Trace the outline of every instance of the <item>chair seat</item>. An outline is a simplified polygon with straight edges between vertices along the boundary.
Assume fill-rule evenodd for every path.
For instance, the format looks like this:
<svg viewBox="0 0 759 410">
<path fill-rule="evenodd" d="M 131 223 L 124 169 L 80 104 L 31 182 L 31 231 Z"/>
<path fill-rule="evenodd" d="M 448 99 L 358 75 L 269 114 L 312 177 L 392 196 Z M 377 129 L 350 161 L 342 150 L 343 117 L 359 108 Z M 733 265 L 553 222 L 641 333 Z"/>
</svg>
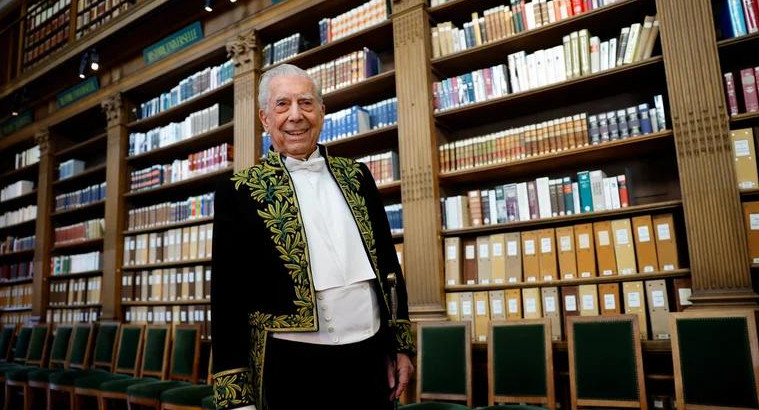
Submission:
<svg viewBox="0 0 759 410">
<path fill-rule="evenodd" d="M 82 370 L 84 369 L 70 369 L 51 374 L 48 379 L 50 384 L 61 386 L 74 386 L 76 379 L 97 374 L 110 374 L 104 370 L 96 369 Z"/>
<path fill-rule="evenodd" d="M 127 396 L 159 400 L 161 396 L 161 394 L 167 390 L 179 387 L 191 386 L 191 384 L 187 382 L 171 380 L 167 380 L 150 383 L 143 383 L 127 387 Z"/>
<path fill-rule="evenodd" d="M 436 402 L 432 401 L 428 402 L 413 403 L 398 407 L 398 410 L 463 410 L 470 410 L 467 406 L 460 404 L 444 402 Z"/>
<path fill-rule="evenodd" d="M 119 393 L 126 393 L 128 387 L 136 384 L 154 382 L 158 381 L 157 379 L 147 378 L 126 378 L 128 379 L 123 379 L 107 381 L 100 384 L 99 389 L 104 392 Z"/>
<path fill-rule="evenodd" d="M 201 407 L 205 410 L 216 410 L 215 396 L 212 394 L 202 399 L 201 403 Z"/>
<path fill-rule="evenodd" d="M 36 371 L 33 371 L 28 374 L 28 380 L 30 381 L 47 383 L 49 380 L 49 376 L 54 373 L 64 371 L 61 369 L 36 369 Z"/>
<path fill-rule="evenodd" d="M 42 369 L 38 367 L 24 367 L 7 371 L 5 375 L 7 380 L 18 382 L 24 382 L 30 380 L 30 374 L 42 372 L 49 374 L 57 370 L 53 369 Z M 42 381 L 48 381 L 46 379 Z"/>
<path fill-rule="evenodd" d="M 35 368 L 39 369 L 38 367 L 34 366 L 28 366 L 17 364 L 13 365 L 12 365 L 1 367 L 0 368 L 0 376 L 4 376 L 10 371 L 22 368 Z"/>
<path fill-rule="evenodd" d="M 505 404 L 501 405 L 496 405 L 492 406 L 480 407 L 475 408 L 475 410 L 545 410 L 545 408 L 540 406 L 523 404 Z M 594 408 L 594 410 L 601 410 L 603 409 L 598 409 Z"/>
<path fill-rule="evenodd" d="M 193 385 L 169 389 L 161 393 L 160 400 L 163 403 L 178 405 L 197 406 L 201 403 L 204 398 L 214 393 L 212 386 L 208 385 Z"/>
<path fill-rule="evenodd" d="M 98 389 L 100 385 L 106 382 L 125 379 L 130 378 L 130 376 L 122 374 L 104 373 L 102 374 L 95 374 L 83 377 L 77 378 L 74 383 L 74 388 L 89 389 Z"/>
</svg>

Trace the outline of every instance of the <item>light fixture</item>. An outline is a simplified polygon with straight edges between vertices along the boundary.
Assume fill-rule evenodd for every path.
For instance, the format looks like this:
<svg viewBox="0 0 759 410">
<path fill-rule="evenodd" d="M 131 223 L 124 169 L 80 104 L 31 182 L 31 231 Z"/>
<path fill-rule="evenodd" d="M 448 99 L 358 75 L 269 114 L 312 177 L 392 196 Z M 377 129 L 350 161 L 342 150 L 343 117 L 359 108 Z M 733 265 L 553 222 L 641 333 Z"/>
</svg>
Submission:
<svg viewBox="0 0 759 410">
<path fill-rule="evenodd" d="M 236 3 L 237 0 L 230 0 L 230 3 Z"/>
<path fill-rule="evenodd" d="M 95 48 L 92 48 L 89 53 L 90 68 L 94 71 L 97 71 L 99 68 L 99 55 L 96 50 Z"/>
<path fill-rule="evenodd" d="M 205 11 L 210 12 L 214 11 L 213 10 L 211 5 L 212 1 L 213 0 L 206 0 L 205 3 L 205 8 L 204 6 Z"/>
<path fill-rule="evenodd" d="M 87 51 L 86 52 L 82 54 L 80 61 L 79 72 L 78 74 L 80 79 L 84 79 L 86 76 L 86 72 L 88 65 L 88 60 L 89 60 Z"/>
</svg>

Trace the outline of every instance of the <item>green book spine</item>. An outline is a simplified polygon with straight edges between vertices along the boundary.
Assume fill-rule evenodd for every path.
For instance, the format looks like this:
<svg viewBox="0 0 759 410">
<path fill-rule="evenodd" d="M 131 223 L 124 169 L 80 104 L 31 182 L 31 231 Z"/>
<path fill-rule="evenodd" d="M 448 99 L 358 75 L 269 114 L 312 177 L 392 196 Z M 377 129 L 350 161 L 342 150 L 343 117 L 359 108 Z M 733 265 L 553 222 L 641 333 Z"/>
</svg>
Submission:
<svg viewBox="0 0 759 410">
<path fill-rule="evenodd" d="M 578 180 L 580 199 L 581 213 L 593 212 L 593 197 L 592 193 L 590 180 L 589 171 L 582 171 L 578 173 Z"/>
</svg>

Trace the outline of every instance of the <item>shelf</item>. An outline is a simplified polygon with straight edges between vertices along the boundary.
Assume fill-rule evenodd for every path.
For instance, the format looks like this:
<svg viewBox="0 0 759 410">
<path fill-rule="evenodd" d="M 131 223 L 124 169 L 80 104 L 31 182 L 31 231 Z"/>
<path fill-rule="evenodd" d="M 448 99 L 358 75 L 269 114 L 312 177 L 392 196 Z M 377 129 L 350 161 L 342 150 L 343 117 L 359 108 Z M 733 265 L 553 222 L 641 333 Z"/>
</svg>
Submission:
<svg viewBox="0 0 759 410">
<path fill-rule="evenodd" d="M 503 63 L 506 55 L 524 50 L 532 50 L 548 48 L 561 43 L 562 36 L 584 28 L 601 26 L 604 20 L 611 18 L 617 22 L 633 20 L 640 18 L 647 12 L 648 1 L 643 0 L 625 0 L 531 30 L 524 31 L 514 35 L 455 53 L 436 58 L 431 61 L 433 69 L 447 76 L 457 75 L 470 71 L 473 66 L 482 67 L 488 67 Z M 443 11 L 460 9 L 465 6 L 473 10 L 467 10 L 465 16 L 469 16 L 475 11 L 481 15 L 484 10 L 491 7 L 480 2 L 468 1 L 469 4 L 462 4 L 458 0 L 430 9 L 431 14 L 437 21 L 459 20 L 462 15 L 453 15 Z M 442 19 L 438 18 L 442 15 L 446 16 Z"/>
<path fill-rule="evenodd" d="M 72 219 L 78 215 L 83 214 L 90 217 L 94 215 L 99 207 L 103 212 L 104 210 L 105 200 L 93 202 L 92 203 L 74 208 L 58 211 L 53 212 L 51 215 L 52 218 L 59 219 Z M 99 216 L 103 213 L 98 213 Z"/>
<path fill-rule="evenodd" d="M 214 218 L 212 217 L 203 217 L 180 222 L 158 225 L 152 227 L 128 230 L 124 230 L 123 233 L 125 235 L 134 235 L 146 233 L 162 231 L 189 226 L 198 225 L 206 223 L 212 223 Z"/>
<path fill-rule="evenodd" d="M 174 267 L 194 265 L 198 265 L 207 264 L 211 263 L 212 258 L 201 258 L 203 259 L 198 259 L 177 261 L 158 263 L 137 265 L 123 266 L 121 271 L 146 270 L 168 268 Z"/>
<path fill-rule="evenodd" d="M 87 249 L 92 249 L 97 248 L 102 249 L 103 245 L 103 238 L 94 238 L 96 239 L 76 240 L 70 241 L 63 243 L 53 245 L 52 250 L 53 254 L 58 254 L 62 251 L 68 252 L 73 251 L 79 251 Z"/>
<path fill-rule="evenodd" d="M 4 173 L 0 174 L 0 181 L 6 181 L 11 179 L 18 180 L 24 179 L 24 177 L 30 177 L 26 179 L 36 182 L 38 179 L 37 170 L 38 172 L 39 162 L 21 168 L 8 171 Z"/>
<path fill-rule="evenodd" d="M 393 233 L 392 236 L 393 241 L 396 242 L 403 242 L 404 234 L 402 233 Z"/>
<path fill-rule="evenodd" d="M 26 257 L 33 257 L 35 250 L 34 248 L 25 250 L 0 254 L 0 260 L 11 259 L 18 259 Z"/>
<path fill-rule="evenodd" d="M 646 78 L 651 83 L 650 78 L 657 74 L 663 74 L 663 59 L 660 55 L 646 60 L 578 78 L 522 92 L 510 94 L 501 97 L 438 112 L 434 114 L 437 121 L 444 123 L 455 128 L 461 128 L 460 124 L 471 125 L 484 122 L 491 122 L 495 119 L 502 118 L 506 112 L 511 116 L 515 116 L 567 105 L 577 101 L 586 101 L 593 97 L 608 96 L 608 89 L 613 88 L 622 94 L 625 84 L 630 87 L 638 85 L 638 80 Z"/>
<path fill-rule="evenodd" d="M 101 308 L 103 304 L 99 303 L 96 303 L 98 304 L 90 304 L 68 305 L 49 305 L 48 304 L 47 309 L 78 309 L 97 308 Z"/>
<path fill-rule="evenodd" d="M 329 112 L 334 112 L 352 105 L 370 104 L 395 95 L 395 70 L 389 70 L 354 84 L 324 94 L 323 99 L 325 106 Z"/>
<path fill-rule="evenodd" d="M 376 52 L 383 50 L 393 49 L 393 40 L 392 19 L 388 19 L 359 31 L 350 35 L 323 45 L 320 45 L 304 51 L 296 55 L 261 69 L 265 72 L 281 64 L 292 64 L 305 69 L 338 58 L 351 52 L 356 51 L 357 47 L 366 47 Z"/>
<path fill-rule="evenodd" d="M 5 280 L 0 280 L 0 287 L 17 285 L 31 283 L 33 282 L 33 277 L 24 277 L 22 278 L 11 279 Z"/>
<path fill-rule="evenodd" d="M 93 270 L 95 271 L 90 271 L 64 274 L 52 275 L 47 278 L 52 281 L 73 279 L 93 277 L 102 275 L 103 271 L 101 270 Z"/>
<path fill-rule="evenodd" d="M 0 236 L 4 236 L 5 231 L 6 232 L 10 230 L 17 230 L 23 232 L 27 230 L 31 227 L 36 226 L 36 219 L 32 219 L 30 220 L 3 227 L 0 227 L 0 231 L 3 235 Z M 28 235 L 23 235 L 17 234 L 17 236 L 26 236 Z"/>
<path fill-rule="evenodd" d="M 59 159 L 68 156 L 74 155 L 78 153 L 88 152 L 86 151 L 92 150 L 94 145 L 103 144 L 104 148 L 107 142 L 107 133 L 102 133 L 93 137 L 81 142 L 75 144 L 59 151 L 54 156 Z"/>
<path fill-rule="evenodd" d="M 230 121 L 204 133 L 199 134 L 181 141 L 134 156 L 127 157 L 127 162 L 133 167 L 138 168 L 152 164 L 161 163 L 191 154 L 212 146 L 219 145 L 225 142 L 232 143 L 234 121 Z"/>
<path fill-rule="evenodd" d="M 732 115 L 729 119 L 732 129 L 732 125 L 738 124 L 750 121 L 758 122 L 756 121 L 759 120 L 759 112 L 754 112 L 752 113 L 744 113 L 733 116 Z"/>
<path fill-rule="evenodd" d="M 665 131 L 657 133 L 637 136 L 550 154 L 538 156 L 507 162 L 453 171 L 439 174 L 439 180 L 441 184 L 454 185 L 487 181 L 502 178 L 512 179 L 541 172 L 547 173 L 553 170 L 582 167 L 588 167 L 592 164 L 600 162 L 632 157 L 642 157 L 651 153 L 660 153 L 668 150 L 674 152 L 674 140 L 672 131 Z"/>
<path fill-rule="evenodd" d="M 193 112 L 203 109 L 216 103 L 222 101 L 227 101 L 232 102 L 234 81 L 231 81 L 221 86 L 191 98 L 180 104 L 152 116 L 134 121 L 127 124 L 130 132 L 142 132 L 173 122 L 178 122 L 183 120 Z"/>
<path fill-rule="evenodd" d="M 271 18 L 261 21 L 256 27 L 257 31 L 256 35 L 266 42 L 275 42 L 296 32 L 312 32 L 318 40 L 318 26 L 316 22 L 322 18 L 333 18 L 365 3 L 367 0 L 351 0 L 331 1 L 321 0 L 317 1 L 302 2 L 300 5 L 284 4 L 272 5 Z"/>
<path fill-rule="evenodd" d="M 356 157 L 378 152 L 398 149 L 398 129 L 397 124 L 379 128 L 345 138 L 331 141 L 324 143 L 332 155 L 348 157 Z"/>
<path fill-rule="evenodd" d="M 636 205 L 618 209 L 547 218 L 524 221 L 513 222 L 458 229 L 453 229 L 443 230 L 442 234 L 448 237 L 452 236 L 482 234 L 500 231 L 509 231 L 527 229 L 533 229 L 540 226 L 551 225 L 555 225 L 563 223 L 573 223 L 620 217 L 627 215 L 649 213 L 664 211 L 670 211 L 682 207 L 682 200 L 673 200 L 641 205 Z"/>
<path fill-rule="evenodd" d="M 37 194 L 38 192 L 36 188 L 31 191 L 31 192 L 0 202 L 0 210 L 4 211 L 13 208 L 17 208 L 23 206 L 25 201 L 30 201 L 34 199 L 33 203 L 36 205 Z M 30 203 L 25 205 L 32 204 Z"/>
<path fill-rule="evenodd" d="M 381 195 L 385 196 L 398 195 L 401 193 L 401 181 L 394 181 L 388 183 L 378 184 L 377 187 Z"/>
<path fill-rule="evenodd" d="M 53 182 L 53 186 L 57 191 L 62 192 L 80 186 L 86 186 L 105 181 L 106 164 L 104 163 L 90 167 L 89 167 L 80 173 L 64 179 L 59 179 Z"/>
<path fill-rule="evenodd" d="M 460 285 L 445 285 L 445 291 L 455 292 L 482 291 L 530 288 L 535 287 L 553 287 L 572 286 L 588 284 L 595 284 L 616 283 L 634 281 L 653 280 L 684 277 L 690 275 L 690 269 L 680 269 L 671 271 L 663 272 L 640 273 L 625 275 L 602 276 L 589 278 L 565 279 L 550 281 L 524 282 L 516 283 L 494 284 Z"/>
<path fill-rule="evenodd" d="M 739 46 L 748 45 L 751 43 L 759 40 L 759 33 L 753 33 L 747 35 L 725 39 L 721 40 L 717 42 L 717 46 L 720 52 L 731 49 L 734 46 L 741 45 Z"/>
<path fill-rule="evenodd" d="M 0 308 L 0 312 L 4 313 L 17 312 L 31 311 L 31 306 L 28 306 L 24 307 L 4 308 Z"/>
<path fill-rule="evenodd" d="M 216 171 L 210 172 L 180 181 L 160 186 L 155 188 L 125 193 L 124 198 L 130 201 L 135 202 L 141 201 L 146 202 L 163 200 L 173 195 L 180 194 L 186 198 L 190 191 L 197 188 L 213 186 L 216 179 L 222 176 L 229 175 L 233 172 L 233 167 L 231 166 Z"/>
<path fill-rule="evenodd" d="M 123 306 L 161 306 L 184 305 L 210 305 L 211 301 L 204 299 L 199 300 L 186 300 L 164 301 L 122 301 L 121 304 Z"/>
</svg>

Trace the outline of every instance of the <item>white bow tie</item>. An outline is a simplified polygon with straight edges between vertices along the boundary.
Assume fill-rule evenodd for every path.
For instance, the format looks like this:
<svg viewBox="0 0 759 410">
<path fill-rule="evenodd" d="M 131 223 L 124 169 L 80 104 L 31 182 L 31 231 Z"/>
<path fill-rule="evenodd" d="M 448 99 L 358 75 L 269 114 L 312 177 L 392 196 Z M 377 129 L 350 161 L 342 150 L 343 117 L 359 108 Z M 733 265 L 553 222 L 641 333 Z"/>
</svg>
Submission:
<svg viewBox="0 0 759 410">
<path fill-rule="evenodd" d="M 323 169 L 325 165 L 325 161 L 323 157 L 317 157 L 319 158 L 314 158 L 303 161 L 295 159 L 287 158 L 286 161 L 286 165 L 287 169 L 291 172 L 304 171 L 319 172 Z"/>
</svg>

